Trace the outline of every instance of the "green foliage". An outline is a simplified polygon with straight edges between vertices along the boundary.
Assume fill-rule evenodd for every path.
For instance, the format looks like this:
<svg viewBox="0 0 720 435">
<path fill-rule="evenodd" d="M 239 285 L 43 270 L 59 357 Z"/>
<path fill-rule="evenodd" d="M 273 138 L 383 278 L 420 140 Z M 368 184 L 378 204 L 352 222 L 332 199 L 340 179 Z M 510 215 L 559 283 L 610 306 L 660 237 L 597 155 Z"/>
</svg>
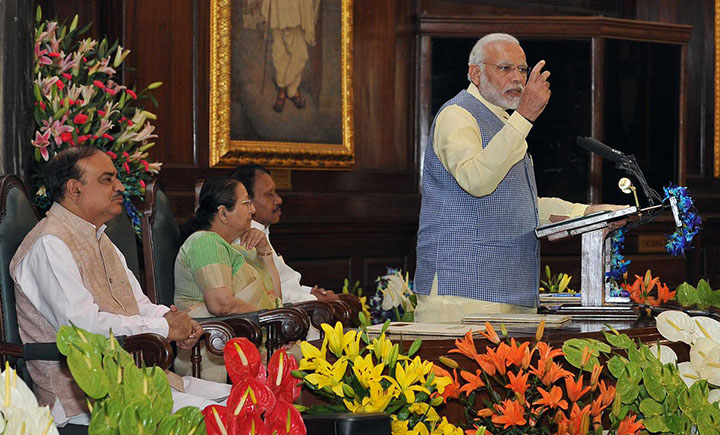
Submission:
<svg viewBox="0 0 720 435">
<path fill-rule="evenodd" d="M 575 293 L 575 291 L 569 287 L 572 276 L 562 273 L 554 275 L 551 272 L 550 265 L 545 265 L 545 272 L 547 280 L 540 280 L 540 292 L 549 293 Z"/>
<path fill-rule="evenodd" d="M 60 352 L 67 356 L 67 363 L 74 380 L 90 399 L 91 417 L 88 434 L 93 435 L 114 435 L 147 434 L 170 435 L 205 433 L 204 419 L 199 409 L 192 407 L 183 408 L 170 415 L 173 402 L 169 385 L 165 373 L 158 367 L 136 367 L 132 356 L 122 348 L 112 334 L 109 338 L 96 334 L 92 334 L 74 326 L 61 326 L 57 334 L 57 345 Z"/>
<path fill-rule="evenodd" d="M 677 289 L 676 292 L 676 300 L 684 307 L 696 307 L 701 310 L 705 311 L 710 307 L 720 308 L 720 289 L 713 291 L 708 282 L 701 278 L 696 287 L 684 281 Z"/>
<path fill-rule="evenodd" d="M 611 345 L 627 351 L 627 357 L 616 354 L 609 359 L 606 365 L 612 377 L 616 379 L 616 399 L 610 419 L 613 424 L 621 420 L 630 412 L 637 413 L 649 433 L 686 434 L 691 433 L 691 427 L 696 427 L 700 435 L 720 434 L 720 410 L 717 404 L 708 403 L 708 383 L 704 380 L 697 381 L 689 389 L 681 378 L 676 365 L 672 363 L 663 365 L 653 354 L 648 346 L 640 343 L 635 343 L 626 335 L 613 330 L 612 332 L 603 331 L 607 342 Z M 572 354 L 568 355 L 566 350 L 566 360 L 577 367 L 575 363 L 577 348 L 590 347 L 609 354 L 610 349 L 601 348 L 592 340 L 574 339 L 575 341 L 569 349 Z"/>
</svg>

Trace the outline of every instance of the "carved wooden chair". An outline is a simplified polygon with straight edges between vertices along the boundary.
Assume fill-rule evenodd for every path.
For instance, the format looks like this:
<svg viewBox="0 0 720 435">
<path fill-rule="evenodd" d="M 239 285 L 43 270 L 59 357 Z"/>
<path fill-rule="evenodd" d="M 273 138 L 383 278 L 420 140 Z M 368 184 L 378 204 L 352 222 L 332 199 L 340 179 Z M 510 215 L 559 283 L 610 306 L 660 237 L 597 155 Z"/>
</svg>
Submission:
<svg viewBox="0 0 720 435">
<path fill-rule="evenodd" d="M 143 234 L 142 241 L 145 266 L 146 284 L 145 288 L 149 298 L 156 303 L 168 305 L 173 303 L 175 290 L 174 277 L 174 262 L 180 247 L 180 231 L 167 196 L 159 187 L 157 180 L 151 180 L 146 187 L 145 203 L 141 220 Z M 267 332 L 266 346 L 270 356 L 279 346 L 305 338 L 310 325 L 310 318 L 302 311 L 291 307 L 240 314 L 219 318 L 226 323 L 229 318 L 244 318 L 255 322 Z M 216 321 L 218 318 L 196 319 L 200 321 Z"/>
</svg>

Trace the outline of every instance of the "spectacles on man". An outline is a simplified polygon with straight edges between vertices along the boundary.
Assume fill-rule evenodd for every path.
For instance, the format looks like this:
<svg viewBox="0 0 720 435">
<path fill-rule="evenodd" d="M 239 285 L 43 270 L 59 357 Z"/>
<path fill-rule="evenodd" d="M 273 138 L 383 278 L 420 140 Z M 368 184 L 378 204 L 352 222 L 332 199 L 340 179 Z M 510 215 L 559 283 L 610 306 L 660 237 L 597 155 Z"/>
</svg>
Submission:
<svg viewBox="0 0 720 435">
<path fill-rule="evenodd" d="M 252 206 L 252 201 L 251 199 L 248 199 L 240 201 L 240 205 L 241 204 L 248 207 Z"/>
<path fill-rule="evenodd" d="M 496 64 L 485 62 L 479 62 L 486 65 L 490 65 L 495 67 L 504 75 L 508 75 L 516 70 L 523 76 L 527 77 L 529 73 L 529 67 L 526 65 L 519 65 L 506 63 Z"/>
</svg>

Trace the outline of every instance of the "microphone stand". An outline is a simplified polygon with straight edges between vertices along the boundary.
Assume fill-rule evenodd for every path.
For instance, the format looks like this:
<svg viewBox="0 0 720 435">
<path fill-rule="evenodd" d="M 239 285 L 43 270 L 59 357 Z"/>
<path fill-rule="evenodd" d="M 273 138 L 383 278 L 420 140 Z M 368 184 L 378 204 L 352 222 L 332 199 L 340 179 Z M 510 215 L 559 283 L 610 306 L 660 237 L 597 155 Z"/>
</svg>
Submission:
<svg viewBox="0 0 720 435">
<path fill-rule="evenodd" d="M 648 201 L 651 207 L 657 203 L 662 203 L 662 197 L 653 189 L 649 186 L 643 173 L 638 164 L 635 155 L 626 155 L 626 157 L 615 164 L 616 168 L 636 178 L 644 194 Z M 638 226 L 651 221 L 661 213 L 664 207 L 660 207 L 651 210 L 636 221 L 628 223 L 626 227 L 630 228 Z"/>
</svg>

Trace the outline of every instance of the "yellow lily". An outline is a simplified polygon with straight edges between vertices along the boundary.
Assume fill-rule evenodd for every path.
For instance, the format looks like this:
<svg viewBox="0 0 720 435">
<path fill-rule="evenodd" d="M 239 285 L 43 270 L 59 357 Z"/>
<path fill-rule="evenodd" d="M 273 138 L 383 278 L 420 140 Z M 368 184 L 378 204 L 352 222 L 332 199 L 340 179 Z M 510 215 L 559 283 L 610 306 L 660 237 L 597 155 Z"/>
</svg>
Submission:
<svg viewBox="0 0 720 435">
<path fill-rule="evenodd" d="M 304 379 L 321 389 L 325 387 L 330 387 L 335 394 L 340 397 L 345 397 L 343 389 L 344 384 L 342 380 L 345 375 L 348 362 L 344 359 L 339 359 L 335 364 L 331 365 L 324 361 L 319 364 L 323 367 L 319 367 L 315 373 L 308 374 Z"/>
<path fill-rule="evenodd" d="M 463 429 L 455 426 L 447 421 L 447 417 L 442 417 L 442 419 L 432 432 L 432 435 L 463 435 L 464 433 Z M 476 435 L 481 435 L 485 432 L 483 427 L 482 432 L 478 430 Z"/>
<path fill-rule="evenodd" d="M 572 276 L 565 274 L 561 274 L 561 278 L 560 282 L 558 286 L 558 292 L 563 292 L 567 287 L 571 280 Z"/>
<path fill-rule="evenodd" d="M 362 311 L 364 314 L 366 319 L 371 319 L 371 316 L 367 302 L 367 297 L 362 296 L 364 297 L 359 297 L 359 301 L 360 301 L 362 307 Z"/>
<path fill-rule="evenodd" d="M 428 389 L 421 385 L 417 385 L 417 381 L 424 382 L 423 377 L 422 369 L 414 364 L 410 364 L 405 367 L 399 362 L 396 364 L 395 375 L 395 379 L 388 376 L 384 376 L 387 379 L 397 387 L 398 391 L 397 396 L 404 393 L 407 403 L 411 403 L 415 402 L 415 391 L 419 391 L 427 393 L 429 395 L 430 393 Z"/>
<path fill-rule="evenodd" d="M 373 352 L 377 360 L 382 361 L 385 363 L 389 363 L 389 358 L 393 345 L 391 341 L 385 337 L 384 333 L 377 338 L 372 340 L 371 344 L 367 345 L 367 349 Z"/>
<path fill-rule="evenodd" d="M 374 365 L 371 353 L 368 353 L 364 358 L 359 356 L 355 357 L 353 366 L 353 370 L 360 384 L 365 388 L 369 388 L 369 385 L 373 382 L 377 382 L 381 377 L 385 366 L 381 363 L 377 365 Z"/>
<path fill-rule="evenodd" d="M 438 376 L 436 375 L 430 385 L 434 385 L 436 389 L 439 394 L 443 394 L 444 390 L 446 386 L 451 384 L 453 380 L 449 377 L 445 376 Z"/>
<path fill-rule="evenodd" d="M 391 431 L 393 435 L 406 435 L 408 432 L 408 420 L 398 420 L 395 414 L 392 415 Z"/>
<path fill-rule="evenodd" d="M 318 361 L 326 361 L 327 340 L 324 340 L 320 350 L 318 348 L 306 341 L 301 342 L 300 345 L 303 357 L 299 364 L 299 370 L 315 370 L 318 366 Z"/>
<path fill-rule="evenodd" d="M 355 334 L 354 340 L 347 343 L 344 348 L 344 352 L 347 359 L 354 361 L 360 352 L 360 346 L 361 334 Z"/>
<path fill-rule="evenodd" d="M 351 402 L 345 398 L 344 402 L 346 406 L 351 412 L 356 413 L 382 412 L 386 409 L 390 402 L 395 397 L 396 387 L 392 385 L 386 389 L 378 382 L 374 382 L 369 385 L 369 396 L 363 397 L 361 402 L 358 402 L 357 398 Z"/>
<path fill-rule="evenodd" d="M 408 408 L 409 412 L 413 413 L 418 415 L 425 416 L 425 421 L 432 422 L 441 420 L 435 409 L 428 404 L 422 402 L 420 403 L 414 403 Z"/>
<path fill-rule="evenodd" d="M 327 324 L 322 324 L 321 326 L 325 334 L 325 338 L 328 342 L 328 346 L 331 352 L 339 358 L 342 356 L 342 352 L 346 345 L 354 340 L 356 336 L 356 331 L 349 331 L 344 333 L 342 324 L 341 322 L 337 322 L 334 328 Z"/>
</svg>

